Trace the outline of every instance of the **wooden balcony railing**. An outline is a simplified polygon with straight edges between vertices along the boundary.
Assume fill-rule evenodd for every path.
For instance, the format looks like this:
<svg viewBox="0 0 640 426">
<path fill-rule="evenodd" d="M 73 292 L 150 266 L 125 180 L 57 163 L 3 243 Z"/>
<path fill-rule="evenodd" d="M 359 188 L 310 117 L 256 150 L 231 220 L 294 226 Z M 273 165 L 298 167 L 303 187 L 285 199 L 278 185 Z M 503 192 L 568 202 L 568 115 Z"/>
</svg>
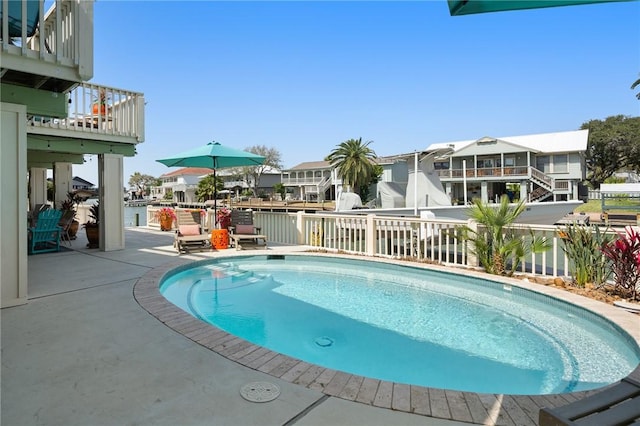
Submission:
<svg viewBox="0 0 640 426">
<path fill-rule="evenodd" d="M 466 177 L 469 178 L 501 177 L 516 177 L 525 178 L 529 177 L 529 171 L 530 167 L 526 166 L 514 166 L 510 167 L 478 168 L 466 169 Z M 438 177 L 446 179 L 463 179 L 463 169 L 448 169 L 446 170 L 438 170 Z"/>
</svg>

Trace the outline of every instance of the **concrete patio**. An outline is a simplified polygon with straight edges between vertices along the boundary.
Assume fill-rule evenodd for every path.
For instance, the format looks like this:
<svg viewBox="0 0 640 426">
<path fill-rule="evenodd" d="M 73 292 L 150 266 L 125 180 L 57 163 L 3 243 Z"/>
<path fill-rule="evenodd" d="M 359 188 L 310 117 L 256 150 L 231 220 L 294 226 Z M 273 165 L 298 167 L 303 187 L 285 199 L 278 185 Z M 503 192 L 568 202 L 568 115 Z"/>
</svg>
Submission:
<svg viewBox="0 0 640 426">
<path fill-rule="evenodd" d="M 141 308 L 133 297 L 133 287 L 137 280 L 153 268 L 176 260 L 177 254 L 172 246 L 173 234 L 142 228 L 130 228 L 125 231 L 127 248 L 121 251 L 105 252 L 85 248 L 87 238 L 81 230 L 77 239 L 71 242 L 72 250 L 29 256 L 28 263 L 29 304 L 1 310 L 2 342 L 1 420 L 3 425 L 354 425 L 459 425 L 466 424 L 395 411 L 343 400 L 284 381 L 233 362 L 173 331 Z M 280 397 L 268 403 L 251 403 L 242 398 L 238 392 L 243 385 L 256 381 L 266 381 L 277 384 L 281 390 Z M 195 259 L 217 256 L 215 251 L 180 256 Z M 290 251 L 296 247 L 270 246 L 271 251 Z"/>
</svg>

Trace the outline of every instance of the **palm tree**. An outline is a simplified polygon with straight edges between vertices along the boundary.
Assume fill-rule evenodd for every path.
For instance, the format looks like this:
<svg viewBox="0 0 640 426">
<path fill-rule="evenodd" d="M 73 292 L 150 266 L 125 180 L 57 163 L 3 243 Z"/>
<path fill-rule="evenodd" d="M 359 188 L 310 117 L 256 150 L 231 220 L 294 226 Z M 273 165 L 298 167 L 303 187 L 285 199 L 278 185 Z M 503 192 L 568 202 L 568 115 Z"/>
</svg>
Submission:
<svg viewBox="0 0 640 426">
<path fill-rule="evenodd" d="M 463 229 L 466 238 L 473 243 L 473 253 L 477 256 L 481 266 L 485 268 L 486 272 L 499 275 L 513 275 L 522 260 L 529 253 L 542 253 L 548 249 L 549 245 L 545 239 L 530 232 L 530 237 L 526 239 L 516 233 L 511 226 L 524 211 L 526 207 L 523 201 L 514 206 L 510 205 L 508 197 L 503 196 L 498 207 L 494 207 L 484 203 L 478 199 L 474 200 L 474 204 L 469 211 L 469 217 L 481 226 L 476 230 L 464 225 Z M 507 263 L 511 259 L 511 268 L 507 271 Z"/>
<path fill-rule="evenodd" d="M 195 192 L 196 198 L 201 202 L 212 199 L 214 198 L 214 194 L 222 190 L 224 186 L 224 182 L 221 178 L 217 176 L 214 178 L 213 174 L 210 174 L 205 177 L 199 181 L 198 186 Z"/>
<path fill-rule="evenodd" d="M 640 86 L 640 78 L 639 78 L 631 85 L 631 89 L 633 90 L 637 87 Z M 639 91 L 636 95 L 637 99 L 639 99 L 640 101 L 640 93 Z"/>
<path fill-rule="evenodd" d="M 359 184 L 369 182 L 374 172 L 376 153 L 368 146 L 373 142 L 370 141 L 363 143 L 361 138 L 356 139 L 350 139 L 341 143 L 335 148 L 331 152 L 325 159 L 333 166 L 337 168 L 338 176 L 343 180 L 343 184 L 349 186 L 354 192 L 359 193 Z"/>
</svg>

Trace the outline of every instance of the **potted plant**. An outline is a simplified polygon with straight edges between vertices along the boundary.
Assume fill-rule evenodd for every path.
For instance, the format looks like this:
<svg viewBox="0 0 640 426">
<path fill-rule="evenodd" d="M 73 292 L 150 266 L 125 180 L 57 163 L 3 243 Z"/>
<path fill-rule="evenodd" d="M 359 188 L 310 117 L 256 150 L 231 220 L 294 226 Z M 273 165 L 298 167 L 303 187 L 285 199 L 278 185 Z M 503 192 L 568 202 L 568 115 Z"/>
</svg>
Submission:
<svg viewBox="0 0 640 426">
<path fill-rule="evenodd" d="M 100 89 L 99 93 L 95 100 L 93 104 L 92 109 L 93 114 L 98 115 L 106 115 L 107 109 L 107 95 L 105 89 Z"/>
<path fill-rule="evenodd" d="M 169 207 L 163 207 L 155 213 L 155 217 L 160 223 L 160 227 L 162 231 L 168 231 L 172 229 L 173 225 L 173 221 L 176 220 L 176 215 L 173 209 Z"/>
<path fill-rule="evenodd" d="M 83 228 L 85 229 L 87 236 L 89 242 L 87 246 L 89 248 L 99 248 L 99 217 L 100 219 L 99 201 L 90 207 L 89 212 L 89 216 L 90 220 L 83 224 Z"/>
<path fill-rule="evenodd" d="M 216 223 L 218 224 L 218 228 L 221 229 L 226 229 L 230 226 L 231 220 L 231 211 L 228 209 L 223 207 L 223 208 L 218 209 L 216 213 Z"/>
</svg>

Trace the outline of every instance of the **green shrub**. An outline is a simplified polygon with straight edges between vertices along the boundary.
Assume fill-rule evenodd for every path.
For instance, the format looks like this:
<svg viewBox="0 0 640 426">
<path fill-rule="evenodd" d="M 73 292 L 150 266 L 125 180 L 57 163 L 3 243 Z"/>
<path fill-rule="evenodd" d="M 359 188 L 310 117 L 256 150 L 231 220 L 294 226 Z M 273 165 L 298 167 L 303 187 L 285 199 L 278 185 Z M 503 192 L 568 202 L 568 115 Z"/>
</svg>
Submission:
<svg viewBox="0 0 640 426">
<path fill-rule="evenodd" d="M 526 255 L 530 253 L 541 253 L 549 249 L 550 245 L 543 236 L 536 235 L 529 229 L 529 238 L 524 238 L 511 227 L 517 218 L 525 209 L 524 201 L 514 206 L 509 205 L 509 200 L 507 196 L 502 196 L 500 205 L 496 206 L 483 203 L 478 199 L 474 199 L 474 204 L 469 211 L 469 217 L 479 224 L 478 231 L 466 226 L 462 227 L 463 237 L 473 243 L 472 253 L 476 255 L 481 266 L 489 273 L 499 275 L 513 275 Z"/>
<path fill-rule="evenodd" d="M 590 226 L 570 224 L 563 229 L 559 229 L 558 232 L 562 239 L 562 248 L 564 252 L 569 260 L 569 270 L 575 284 L 580 287 L 584 287 L 587 283 L 593 283 L 597 288 L 605 284 L 611 273 L 608 260 L 601 251 L 601 247 L 611 241 L 613 237 L 605 232 L 601 232 L 599 227 L 594 225 Z"/>
</svg>

